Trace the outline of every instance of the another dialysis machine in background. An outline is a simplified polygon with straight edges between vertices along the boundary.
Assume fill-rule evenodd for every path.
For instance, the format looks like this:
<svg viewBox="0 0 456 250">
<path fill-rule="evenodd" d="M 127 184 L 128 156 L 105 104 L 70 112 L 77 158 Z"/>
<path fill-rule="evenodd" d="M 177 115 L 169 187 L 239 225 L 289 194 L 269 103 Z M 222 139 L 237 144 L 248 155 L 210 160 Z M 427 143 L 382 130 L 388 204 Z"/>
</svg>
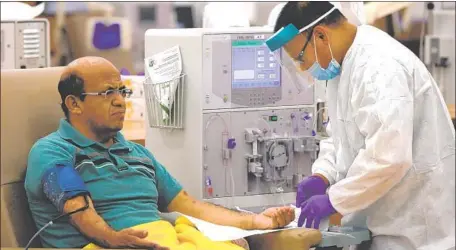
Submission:
<svg viewBox="0 0 456 250">
<path fill-rule="evenodd" d="M 49 24 L 47 20 L 36 18 L 38 19 L 19 21 L 1 21 L 1 40 L 0 44 L 1 48 L 1 69 L 15 69 L 38 68 L 50 67 L 50 43 Z"/>
<path fill-rule="evenodd" d="M 131 54 L 133 54 L 134 68 L 136 72 L 144 72 L 144 67 L 143 61 L 144 53 L 144 42 L 143 37 L 146 30 L 153 28 L 175 28 L 177 25 L 174 10 L 174 2 L 115 2 L 114 4 L 117 14 L 129 20 L 133 29 L 131 33 L 135 39 L 132 40 Z"/>
<path fill-rule="evenodd" d="M 273 33 L 270 28 L 253 27 L 220 30 L 210 29 L 155 29 L 147 31 L 145 37 L 145 58 L 178 45 L 182 56 L 182 77 L 174 98 L 176 113 L 180 114 L 173 122 L 177 121 L 178 125 L 157 124 L 156 109 L 152 107 L 158 94 L 150 89 L 151 80 L 146 80 L 146 101 L 148 105 L 148 120 L 146 136 L 146 146 L 191 195 L 221 205 L 229 207 L 252 208 L 295 203 L 296 185 L 306 176 L 311 175 L 311 166 L 317 155 L 316 139 L 313 135 L 316 106 L 312 87 L 299 93 L 263 42 Z"/>
<path fill-rule="evenodd" d="M 456 60 L 455 53 L 455 2 L 437 3 L 428 4 L 428 33 L 424 38 L 424 61 L 437 83 L 446 103 L 449 105 L 455 105 L 455 64 Z"/>
</svg>

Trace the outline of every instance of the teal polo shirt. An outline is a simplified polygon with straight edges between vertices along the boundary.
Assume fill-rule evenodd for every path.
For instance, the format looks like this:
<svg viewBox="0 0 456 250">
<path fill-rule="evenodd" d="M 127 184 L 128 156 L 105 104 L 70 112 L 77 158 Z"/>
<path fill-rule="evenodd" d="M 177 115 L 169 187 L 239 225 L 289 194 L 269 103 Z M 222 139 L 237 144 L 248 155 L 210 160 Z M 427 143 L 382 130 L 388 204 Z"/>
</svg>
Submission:
<svg viewBox="0 0 456 250">
<path fill-rule="evenodd" d="M 51 220 L 60 215 L 57 209 L 46 196 L 43 191 L 41 180 L 44 173 L 58 163 L 65 162 L 73 162 L 75 168 L 84 181 L 89 191 L 97 213 L 116 231 L 140 224 L 160 220 L 159 211 L 165 212 L 168 205 L 183 188 L 153 156 L 147 149 L 140 145 L 126 140 L 119 131 L 115 137 L 115 142 L 110 148 L 89 139 L 84 136 L 75 129 L 66 120 L 62 118 L 58 131 L 38 140 L 32 148 L 29 155 L 25 181 L 25 188 L 31 212 L 38 229 L 42 227 Z M 84 246 L 90 242 L 71 224 L 68 218 L 62 218 L 46 229 L 41 234 L 43 247 L 72 248 Z"/>
</svg>

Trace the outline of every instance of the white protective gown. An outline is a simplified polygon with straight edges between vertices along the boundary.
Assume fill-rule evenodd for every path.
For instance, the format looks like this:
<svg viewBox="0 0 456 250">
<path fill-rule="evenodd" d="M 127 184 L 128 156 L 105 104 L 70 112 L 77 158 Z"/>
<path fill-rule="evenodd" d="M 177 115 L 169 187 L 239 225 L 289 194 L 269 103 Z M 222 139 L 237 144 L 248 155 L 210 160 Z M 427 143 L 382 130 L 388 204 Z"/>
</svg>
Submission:
<svg viewBox="0 0 456 250">
<path fill-rule="evenodd" d="M 372 249 L 387 250 L 407 250 L 411 249 L 436 250 L 454 249 L 455 243 L 455 131 L 442 96 L 434 80 L 422 62 L 412 52 L 385 33 L 371 26 L 363 25 L 358 28 L 356 37 L 343 62 L 340 78 L 328 83 L 327 98 L 330 120 L 331 138 L 321 142 L 320 156 L 313 166 L 312 172 L 324 175 L 332 185 L 328 191 L 330 199 L 335 209 L 343 215 L 353 216 L 366 215 L 367 225 L 373 236 Z"/>
</svg>

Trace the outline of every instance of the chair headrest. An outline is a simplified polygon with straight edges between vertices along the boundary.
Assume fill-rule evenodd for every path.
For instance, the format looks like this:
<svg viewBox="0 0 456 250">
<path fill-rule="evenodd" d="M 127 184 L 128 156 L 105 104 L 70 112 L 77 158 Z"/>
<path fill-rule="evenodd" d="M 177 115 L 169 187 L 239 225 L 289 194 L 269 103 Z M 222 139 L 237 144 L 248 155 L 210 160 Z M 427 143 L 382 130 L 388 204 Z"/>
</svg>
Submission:
<svg viewBox="0 0 456 250">
<path fill-rule="evenodd" d="M 1 185 L 19 181 L 23 181 L 29 152 L 34 143 L 40 138 L 45 136 L 54 131 L 58 128 L 60 118 L 64 117 L 63 113 L 60 107 L 60 96 L 57 88 L 60 77 L 64 67 L 49 67 L 51 68 L 33 69 L 7 70 L 1 70 L 1 171 Z"/>
</svg>

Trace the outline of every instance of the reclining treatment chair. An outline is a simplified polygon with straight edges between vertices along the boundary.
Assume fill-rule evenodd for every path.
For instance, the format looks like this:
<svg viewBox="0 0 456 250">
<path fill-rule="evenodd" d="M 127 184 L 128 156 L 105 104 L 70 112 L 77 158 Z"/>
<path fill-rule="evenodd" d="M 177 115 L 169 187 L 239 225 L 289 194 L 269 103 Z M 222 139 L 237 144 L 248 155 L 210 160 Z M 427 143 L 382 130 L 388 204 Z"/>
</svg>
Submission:
<svg viewBox="0 0 456 250">
<path fill-rule="evenodd" d="M 24 186 L 24 180 L 28 154 L 33 144 L 40 138 L 56 130 L 60 119 L 63 115 L 59 103 L 60 97 L 56 88 L 63 68 L 57 68 L 6 70 L 1 72 L 1 190 L 1 247 L 24 247 L 36 231 L 35 225 L 28 207 Z M 32 246 L 40 247 L 39 236 Z"/>
</svg>

